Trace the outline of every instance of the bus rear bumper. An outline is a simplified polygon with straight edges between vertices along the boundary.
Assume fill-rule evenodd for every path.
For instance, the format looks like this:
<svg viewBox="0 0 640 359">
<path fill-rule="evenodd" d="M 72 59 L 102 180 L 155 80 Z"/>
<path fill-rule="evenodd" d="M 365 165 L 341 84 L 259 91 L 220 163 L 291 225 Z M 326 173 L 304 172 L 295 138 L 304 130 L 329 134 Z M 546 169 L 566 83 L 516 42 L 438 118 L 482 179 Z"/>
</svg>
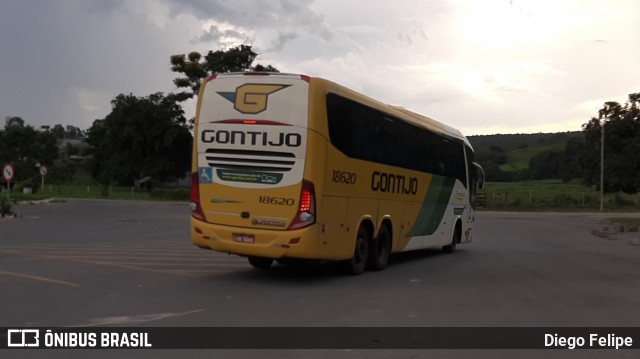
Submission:
<svg viewBox="0 0 640 359">
<path fill-rule="evenodd" d="M 215 251 L 246 256 L 254 256 L 278 259 L 283 258 L 318 259 L 317 236 L 317 223 L 303 229 L 290 231 L 284 230 L 269 230 L 226 226 L 213 224 L 201 221 L 191 217 L 191 236 L 193 244 L 199 247 L 211 249 Z"/>
</svg>

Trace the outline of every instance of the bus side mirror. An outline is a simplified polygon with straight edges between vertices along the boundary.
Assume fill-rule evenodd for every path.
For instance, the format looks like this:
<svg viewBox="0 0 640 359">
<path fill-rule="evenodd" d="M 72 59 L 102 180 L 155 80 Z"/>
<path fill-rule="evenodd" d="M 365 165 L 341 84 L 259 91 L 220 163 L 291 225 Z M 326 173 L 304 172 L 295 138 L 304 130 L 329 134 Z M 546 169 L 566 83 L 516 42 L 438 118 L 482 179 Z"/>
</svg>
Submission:
<svg viewBox="0 0 640 359">
<path fill-rule="evenodd" d="M 485 173 L 483 169 L 478 163 L 474 162 L 473 161 L 473 165 L 475 169 L 476 184 L 478 189 L 483 189 L 485 184 Z"/>
</svg>

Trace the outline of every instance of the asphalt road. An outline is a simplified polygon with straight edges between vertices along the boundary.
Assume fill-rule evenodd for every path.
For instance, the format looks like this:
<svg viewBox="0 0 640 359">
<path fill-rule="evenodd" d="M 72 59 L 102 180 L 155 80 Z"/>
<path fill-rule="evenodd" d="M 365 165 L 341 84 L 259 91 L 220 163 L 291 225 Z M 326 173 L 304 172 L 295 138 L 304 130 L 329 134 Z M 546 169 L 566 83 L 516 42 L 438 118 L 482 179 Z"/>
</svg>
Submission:
<svg viewBox="0 0 640 359">
<path fill-rule="evenodd" d="M 65 203 L 16 206 L 23 218 L 0 221 L 0 326 L 10 327 L 37 326 L 180 326 L 316 326 L 339 327 L 366 326 L 487 327 L 640 326 L 640 246 L 627 244 L 627 239 L 607 240 L 591 235 L 590 230 L 603 227 L 598 214 L 512 213 L 478 212 L 474 243 L 461 245 L 452 256 L 434 250 L 395 255 L 386 271 L 344 276 L 335 265 L 296 267 L 278 265 L 267 271 L 255 270 L 242 258 L 200 249 L 190 243 L 188 223 L 189 213 L 187 204 L 116 201 L 69 200 Z M 260 357 L 327 357 L 324 351 L 261 352 Z M 389 357 L 389 351 L 340 351 L 331 351 L 331 357 Z M 420 357 L 426 353 L 444 355 L 439 351 L 395 351 L 393 357 Z M 255 350 L 217 352 L 235 357 L 255 357 Z M 607 357 L 639 357 L 638 351 L 608 352 Z M 118 357 L 138 357 L 141 352 L 120 350 Z M 578 357 L 601 357 L 604 352 L 588 351 Z M 449 352 L 447 357 L 466 357 L 465 351 Z M 196 351 L 187 357 L 209 357 L 207 352 Z"/>
</svg>

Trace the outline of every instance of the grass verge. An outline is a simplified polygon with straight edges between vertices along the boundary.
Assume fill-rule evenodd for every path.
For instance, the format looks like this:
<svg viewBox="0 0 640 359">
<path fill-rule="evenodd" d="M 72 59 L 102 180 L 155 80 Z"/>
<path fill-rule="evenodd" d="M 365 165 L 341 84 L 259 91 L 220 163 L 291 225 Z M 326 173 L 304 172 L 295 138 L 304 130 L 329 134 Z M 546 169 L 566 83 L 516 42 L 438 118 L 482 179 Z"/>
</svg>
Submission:
<svg viewBox="0 0 640 359">
<path fill-rule="evenodd" d="M 600 210 L 600 193 L 594 187 L 588 187 L 576 182 L 565 183 L 560 180 L 544 180 L 542 181 L 508 182 L 490 182 L 486 184 L 485 188 L 482 192 L 486 195 L 487 209 L 492 210 L 521 211 L 579 211 L 594 212 Z M 604 197 L 604 211 L 611 212 L 615 211 L 634 212 L 640 212 L 640 194 L 606 193 Z"/>
</svg>

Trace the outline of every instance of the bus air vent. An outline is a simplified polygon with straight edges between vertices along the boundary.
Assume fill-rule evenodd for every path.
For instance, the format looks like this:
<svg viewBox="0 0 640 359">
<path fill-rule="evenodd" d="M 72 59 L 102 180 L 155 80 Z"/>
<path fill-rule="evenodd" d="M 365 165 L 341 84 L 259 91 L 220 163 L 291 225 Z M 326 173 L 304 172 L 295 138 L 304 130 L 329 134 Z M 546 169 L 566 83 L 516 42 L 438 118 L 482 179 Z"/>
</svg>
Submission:
<svg viewBox="0 0 640 359">
<path fill-rule="evenodd" d="M 210 167 L 239 170 L 278 172 L 287 172 L 291 170 L 296 163 L 296 159 L 294 153 L 284 152 L 266 151 L 244 150 L 222 149 L 206 149 L 206 158 Z"/>
</svg>

